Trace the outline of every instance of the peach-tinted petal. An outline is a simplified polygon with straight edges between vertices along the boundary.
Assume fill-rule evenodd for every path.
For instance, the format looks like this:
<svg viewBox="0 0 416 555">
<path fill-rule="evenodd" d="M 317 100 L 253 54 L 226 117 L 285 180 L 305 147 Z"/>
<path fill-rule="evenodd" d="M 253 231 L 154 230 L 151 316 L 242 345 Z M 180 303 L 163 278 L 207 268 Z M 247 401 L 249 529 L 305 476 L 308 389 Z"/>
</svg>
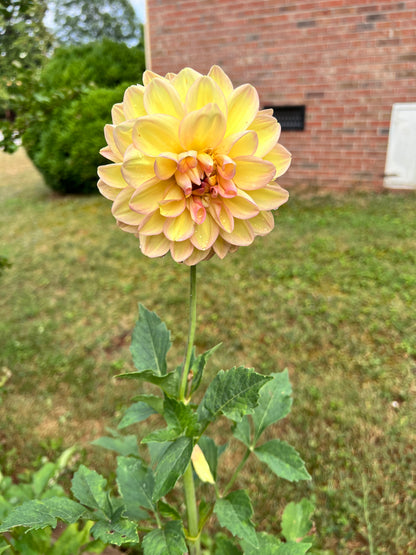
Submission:
<svg viewBox="0 0 416 555">
<path fill-rule="evenodd" d="M 195 248 L 193 252 L 190 257 L 184 260 L 184 264 L 190 266 L 191 266 L 195 265 L 204 260 L 210 257 L 211 251 L 211 249 L 210 249 L 206 251 L 201 251 Z"/>
<path fill-rule="evenodd" d="M 259 208 L 261 210 L 269 210 L 276 209 L 286 202 L 289 196 L 288 192 L 277 185 L 268 185 L 268 186 L 258 190 L 254 190 L 249 192 L 250 196 Z"/>
<path fill-rule="evenodd" d="M 153 258 L 159 257 L 165 255 L 169 251 L 170 245 L 170 241 L 162 234 L 154 236 L 148 236 L 139 234 L 140 244 L 140 248 L 143 254 L 148 257 Z"/>
<path fill-rule="evenodd" d="M 167 218 L 165 224 L 164 229 L 164 233 L 167 238 L 172 241 L 182 241 L 191 237 L 194 231 L 194 227 L 195 225 L 192 219 L 188 210 L 184 210 L 178 217 L 174 218 Z"/>
<path fill-rule="evenodd" d="M 132 225 L 126 224 L 118 220 L 116 223 L 119 228 L 124 231 L 130 233 L 137 235 L 138 231 L 138 226 L 136 225 Z"/>
<path fill-rule="evenodd" d="M 149 216 L 146 216 L 142 222 L 139 228 L 139 233 L 145 235 L 160 235 L 163 231 L 163 227 L 165 222 L 165 218 L 160 215 L 158 211 L 156 211 Z"/>
<path fill-rule="evenodd" d="M 137 118 L 146 115 L 146 111 L 143 100 L 145 88 L 140 85 L 134 85 L 127 88 L 124 94 L 123 103 L 124 114 L 125 114 L 127 120 Z"/>
<path fill-rule="evenodd" d="M 126 187 L 126 188 L 122 190 L 115 200 L 112 207 L 112 213 L 116 219 L 126 224 L 131 225 L 139 225 L 145 217 L 131 210 L 129 203 L 134 189 L 130 187 Z"/>
<path fill-rule="evenodd" d="M 213 248 L 218 257 L 221 259 L 225 258 L 225 257 L 228 253 L 230 249 L 230 244 L 225 241 L 224 241 L 220 235 L 217 238 L 217 239 L 213 245 Z"/>
<path fill-rule="evenodd" d="M 243 191 L 239 191 L 238 195 L 232 198 L 224 198 L 223 202 L 234 218 L 243 219 L 249 219 L 255 217 L 259 213 L 259 209 L 252 199 Z"/>
<path fill-rule="evenodd" d="M 252 85 L 246 84 L 235 89 L 231 95 L 229 100 L 227 124 L 227 135 L 237 133 L 246 130 L 254 119 L 259 109 L 259 98 L 256 90 Z"/>
<path fill-rule="evenodd" d="M 218 84 L 226 98 L 230 96 L 233 91 L 233 86 L 231 81 L 229 77 L 225 73 L 218 65 L 213 65 L 208 74 L 209 78 L 210 77 Z"/>
<path fill-rule="evenodd" d="M 189 89 L 196 79 L 198 79 L 201 75 L 200 73 L 190 68 L 184 68 L 173 78 L 172 83 L 177 91 L 182 102 L 184 102 Z"/>
<path fill-rule="evenodd" d="M 267 211 L 262 211 L 256 216 L 250 220 L 250 225 L 254 231 L 255 235 L 259 235 L 262 236 L 267 234 L 273 230 L 274 226 L 274 218 L 272 213 Z"/>
<path fill-rule="evenodd" d="M 200 197 L 195 196 L 191 196 L 188 200 L 188 208 L 190 213 L 193 220 L 196 224 L 201 224 L 205 221 L 206 217 L 206 210 L 204 206 Z"/>
<path fill-rule="evenodd" d="M 233 179 L 236 171 L 236 165 L 234 161 L 227 155 L 219 154 L 215 158 L 217 165 L 217 171 L 224 179 L 229 180 Z"/>
<path fill-rule="evenodd" d="M 197 224 L 195 227 L 194 233 L 191 238 L 192 244 L 198 249 L 204 251 L 208 249 L 213 245 L 217 238 L 219 233 L 219 228 L 215 221 L 208 214 L 202 224 Z"/>
<path fill-rule="evenodd" d="M 227 180 L 221 177 L 221 175 L 218 175 L 218 182 L 217 187 L 219 195 L 224 198 L 232 198 L 236 196 L 238 192 L 238 188 L 232 180 Z"/>
<path fill-rule="evenodd" d="M 125 160 L 122 166 L 122 173 L 125 180 L 133 187 L 138 188 L 143 184 L 156 177 L 154 169 L 154 158 L 142 155 L 137 150 L 134 152 L 139 153 L 139 156 Z"/>
<path fill-rule="evenodd" d="M 178 142 L 178 133 L 179 121 L 172 116 L 161 114 L 159 115 L 145 116 L 139 119 L 134 126 L 133 135 L 133 143 L 138 150 L 147 155 L 155 157 L 164 152 L 170 152 L 177 153 L 182 150 Z"/>
<path fill-rule="evenodd" d="M 153 212 L 159 208 L 159 204 L 163 199 L 168 186 L 169 186 L 167 181 L 162 182 L 147 184 L 140 188 L 139 190 L 135 191 L 131 198 L 130 205 L 131 209 L 142 214 L 148 214 Z"/>
<path fill-rule="evenodd" d="M 178 263 L 182 262 L 191 256 L 193 252 L 194 247 L 189 239 L 184 241 L 171 243 L 170 250 L 173 259 Z"/>
<path fill-rule="evenodd" d="M 226 121 L 225 117 L 219 108 L 213 104 L 209 104 L 204 107 L 196 111 L 187 114 L 182 121 L 179 130 L 179 136 L 180 142 L 185 150 L 191 150 L 202 151 L 206 149 L 213 149 L 221 142 L 225 132 L 226 126 Z"/>
<path fill-rule="evenodd" d="M 289 167 L 291 162 L 291 154 L 286 148 L 279 144 L 276 144 L 273 148 L 264 158 L 264 159 L 273 163 L 276 169 L 276 173 L 275 178 L 279 177 L 285 173 Z"/>
<path fill-rule="evenodd" d="M 134 122 L 134 120 L 128 120 L 115 127 L 113 131 L 114 137 L 115 142 L 117 147 L 121 154 L 124 154 L 127 148 L 131 145 L 132 141 L 132 133 Z"/>
<path fill-rule="evenodd" d="M 240 246 L 246 246 L 250 245 L 253 241 L 255 236 L 253 231 L 249 223 L 245 221 L 234 219 L 234 228 L 232 232 L 228 233 L 222 230 L 220 230 L 221 237 L 228 242 L 233 245 Z"/>
<path fill-rule="evenodd" d="M 178 93 L 173 86 L 173 85 L 164 79 L 154 78 L 146 88 L 144 94 L 144 107 L 149 115 L 156 114 L 164 114 L 172 116 L 176 118 L 182 118 L 184 114 L 184 109 Z"/>
<path fill-rule="evenodd" d="M 154 172 L 160 180 L 164 180 L 170 178 L 174 174 L 177 169 L 178 165 L 178 156 L 173 153 L 163 153 L 157 157 L 154 163 Z"/>
<path fill-rule="evenodd" d="M 109 146 L 100 149 L 100 155 L 109 160 L 113 162 L 118 162 L 122 161 L 122 157 L 121 154 L 117 155 L 115 154 Z"/>
<path fill-rule="evenodd" d="M 166 78 L 168 81 L 172 81 L 175 78 L 177 74 L 176 74 L 172 72 L 168 72 L 165 76 L 165 80 Z"/>
<path fill-rule="evenodd" d="M 146 70 L 143 74 L 142 80 L 145 87 L 149 85 L 151 81 L 155 78 L 159 78 L 163 79 L 164 78 L 160 75 L 150 70 Z"/>
<path fill-rule="evenodd" d="M 280 133 L 280 125 L 274 117 L 261 114 L 257 114 L 257 115 L 253 122 L 250 124 L 249 129 L 256 132 L 258 139 L 258 147 L 255 153 L 256 156 L 263 157 L 272 149 L 279 139 Z"/>
<path fill-rule="evenodd" d="M 117 197 L 120 192 L 120 188 L 111 187 L 101 180 L 99 180 L 97 184 L 97 186 L 100 192 L 104 197 L 110 199 L 108 200 L 113 200 Z"/>
<path fill-rule="evenodd" d="M 123 103 L 118 103 L 113 106 L 111 111 L 112 121 L 114 125 L 117 125 L 123 122 L 127 119 L 130 119 L 125 116 L 124 108 L 123 107 Z"/>
<path fill-rule="evenodd" d="M 244 190 L 253 190 L 261 188 L 267 185 L 273 178 L 275 174 L 275 166 L 270 162 L 265 161 L 256 157 L 250 156 L 234 158 L 236 164 L 236 173 L 233 180 L 238 187 Z"/>
<path fill-rule="evenodd" d="M 234 219 L 231 213 L 222 201 L 211 200 L 209 207 L 209 211 L 211 215 L 218 225 L 225 231 L 229 233 L 233 231 L 234 225 Z"/>
<path fill-rule="evenodd" d="M 223 93 L 217 84 L 209 77 L 205 76 L 201 76 L 190 87 L 186 97 L 185 104 L 187 112 L 199 110 L 208 104 L 215 104 L 220 108 L 222 112 L 226 114 L 227 108 L 226 100 Z"/>
<path fill-rule="evenodd" d="M 117 163 L 115 164 L 109 164 L 98 167 L 97 171 L 100 178 L 108 185 L 121 189 L 126 188 L 127 184 L 121 172 L 122 163 Z"/>
</svg>

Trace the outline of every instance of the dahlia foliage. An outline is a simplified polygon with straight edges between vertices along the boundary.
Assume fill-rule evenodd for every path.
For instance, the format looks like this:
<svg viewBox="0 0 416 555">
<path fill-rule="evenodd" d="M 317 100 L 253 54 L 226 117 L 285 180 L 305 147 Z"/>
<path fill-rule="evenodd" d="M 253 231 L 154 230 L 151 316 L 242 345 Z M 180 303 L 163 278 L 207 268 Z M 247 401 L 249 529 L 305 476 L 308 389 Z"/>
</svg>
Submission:
<svg viewBox="0 0 416 555">
<path fill-rule="evenodd" d="M 286 202 L 289 194 L 274 182 L 290 166 L 291 154 L 279 143 L 280 125 L 272 115 L 272 110 L 259 110 L 258 92 L 249 83 L 235 88 L 220 66 L 213 66 L 207 76 L 187 67 L 177 74 L 170 73 L 162 77 L 150 71 L 143 73 L 143 85 L 133 85 L 126 90 L 123 101 L 112 108 L 112 123 L 105 126 L 106 147 L 100 153 L 114 163 L 99 167 L 99 191 L 113 202 L 112 212 L 122 230 L 133 233 L 139 238 L 142 252 L 149 257 L 163 256 L 169 251 L 175 261 L 193 265 L 216 254 L 222 258 L 239 247 L 251 244 L 257 235 L 265 235 L 273 229 L 274 221 L 271 211 Z"/>
</svg>

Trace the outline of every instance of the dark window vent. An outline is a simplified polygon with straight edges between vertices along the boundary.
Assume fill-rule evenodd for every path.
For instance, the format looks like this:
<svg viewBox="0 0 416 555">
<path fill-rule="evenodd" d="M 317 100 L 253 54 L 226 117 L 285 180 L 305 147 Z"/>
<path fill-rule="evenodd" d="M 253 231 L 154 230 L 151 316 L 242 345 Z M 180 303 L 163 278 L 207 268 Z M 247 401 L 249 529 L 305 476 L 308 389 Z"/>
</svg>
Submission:
<svg viewBox="0 0 416 555">
<path fill-rule="evenodd" d="M 265 109 L 269 108 L 273 108 L 273 114 L 280 124 L 283 131 L 303 131 L 305 127 L 305 106 L 303 105 L 296 106 L 290 105 L 292 106 L 264 106 Z"/>
</svg>

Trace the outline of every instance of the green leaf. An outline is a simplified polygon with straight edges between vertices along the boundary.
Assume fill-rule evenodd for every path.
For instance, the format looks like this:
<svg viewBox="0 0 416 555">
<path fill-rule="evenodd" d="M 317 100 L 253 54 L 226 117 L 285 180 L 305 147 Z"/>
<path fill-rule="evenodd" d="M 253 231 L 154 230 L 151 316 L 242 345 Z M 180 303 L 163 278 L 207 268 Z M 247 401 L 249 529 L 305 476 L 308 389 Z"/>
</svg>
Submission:
<svg viewBox="0 0 416 555">
<path fill-rule="evenodd" d="M 135 372 L 130 372 L 122 374 L 115 376 L 118 378 L 125 378 L 136 379 L 148 382 L 153 384 L 159 387 L 170 397 L 176 397 L 178 391 L 180 379 L 179 373 L 177 371 L 171 372 L 165 375 L 161 376 L 157 374 L 152 370 L 147 370 L 143 371 Z"/>
<path fill-rule="evenodd" d="M 137 439 L 135 435 L 128 435 L 124 436 L 116 434 L 118 435 L 116 437 L 112 437 L 104 436 L 95 440 L 91 442 L 92 445 L 101 447 L 109 450 L 114 451 L 119 454 L 125 456 L 133 455 L 134 456 L 139 456 L 138 446 L 137 443 Z"/>
<path fill-rule="evenodd" d="M 53 478 L 57 470 L 57 466 L 56 463 L 48 462 L 40 468 L 33 476 L 33 489 L 35 498 L 39 498 L 47 486 L 49 481 Z"/>
<path fill-rule="evenodd" d="M 47 527 L 47 528 L 40 530 L 27 531 L 23 534 L 20 533 L 16 539 L 15 537 L 14 547 L 15 553 L 27 555 L 37 555 L 47 552 L 50 546 L 52 533 L 51 528 Z"/>
<path fill-rule="evenodd" d="M 93 521 L 88 521 L 80 531 L 80 523 L 75 523 L 70 525 L 66 528 L 55 542 L 51 550 L 47 551 L 47 555 L 71 555 L 78 554 L 82 548 L 83 553 L 87 552 L 102 553 L 107 545 L 98 540 L 90 541 L 90 530 L 93 525 Z"/>
<path fill-rule="evenodd" d="M 101 509 L 108 515 L 112 514 L 109 505 L 107 491 L 106 492 L 107 483 L 105 479 L 95 471 L 89 469 L 83 465 L 81 465 L 73 477 L 71 490 L 74 495 L 82 504 L 94 509 Z"/>
<path fill-rule="evenodd" d="M 148 310 L 141 303 L 139 306 L 139 318 L 135 326 L 132 337 L 131 350 L 134 364 L 137 370 L 141 371 L 150 370 L 154 371 L 161 376 L 166 374 L 166 355 L 171 345 L 170 338 L 170 333 L 166 326 L 156 314 Z"/>
<path fill-rule="evenodd" d="M 302 543 L 290 542 L 282 543 L 279 547 L 278 552 L 277 550 L 277 555 L 304 555 L 312 547 L 312 543 L 308 543 L 300 542 Z"/>
<path fill-rule="evenodd" d="M 209 350 L 201 354 L 197 357 L 193 359 L 191 365 L 191 369 L 193 373 L 193 377 L 191 387 L 191 393 L 194 393 L 198 388 L 201 382 L 203 374 L 204 369 L 209 358 L 223 343 L 219 343 L 219 344 L 215 346 Z"/>
<path fill-rule="evenodd" d="M 142 507 L 146 509 L 154 510 L 154 504 L 152 500 L 152 496 L 154 488 L 154 479 L 151 470 L 145 466 L 141 460 L 129 457 L 117 457 L 117 482 L 119 490 L 124 502 L 127 517 L 133 520 L 139 520 L 144 519 Z"/>
<path fill-rule="evenodd" d="M 94 524 L 91 530 L 91 533 L 93 537 L 102 541 L 108 544 L 110 543 L 119 546 L 127 544 L 139 544 L 139 538 L 137 532 L 137 524 L 125 519 L 116 519 L 118 520 L 107 522 L 109 521 L 100 520 Z"/>
<path fill-rule="evenodd" d="M 285 442 L 280 440 L 274 439 L 254 449 L 256 456 L 270 468 L 276 475 L 289 481 L 310 480 L 311 478 L 305 467 L 304 463 L 295 449 Z"/>
<path fill-rule="evenodd" d="M 216 547 L 214 555 L 241 555 L 241 551 L 233 544 L 231 540 L 223 537 L 216 538 Z"/>
<path fill-rule="evenodd" d="M 275 536 L 263 532 L 256 534 L 258 542 L 258 547 L 257 549 L 247 543 L 243 539 L 240 543 L 243 548 L 245 555 L 277 555 L 279 551 L 281 543 L 280 539 Z"/>
<path fill-rule="evenodd" d="M 179 513 L 174 507 L 167 503 L 161 500 L 160 499 L 157 503 L 157 508 L 160 515 L 165 518 L 172 520 L 182 520 L 182 516 Z"/>
<path fill-rule="evenodd" d="M 140 401 L 135 403 L 128 407 L 123 416 L 123 417 L 118 426 L 118 429 L 122 429 L 131 425 L 137 423 L 141 422 L 145 420 L 151 415 L 157 413 L 154 409 L 146 403 Z"/>
<path fill-rule="evenodd" d="M 163 528 L 154 530 L 146 535 L 143 540 L 143 545 L 144 555 L 182 555 L 188 551 L 181 522 L 175 521 L 165 523 Z"/>
<path fill-rule="evenodd" d="M 218 448 L 214 441 L 210 437 L 206 436 L 201 436 L 198 442 L 198 444 L 203 452 L 208 464 L 214 479 L 216 479 L 217 472 L 218 456 Z"/>
<path fill-rule="evenodd" d="M 254 526 L 250 519 L 253 515 L 253 511 L 251 503 L 247 493 L 241 489 L 230 493 L 224 498 L 219 498 L 215 504 L 214 511 L 217 516 L 220 525 L 226 528 L 231 532 L 233 536 L 237 536 L 245 541 L 253 547 L 258 548 L 258 542 Z"/>
<path fill-rule="evenodd" d="M 259 393 L 260 388 L 272 378 L 258 374 L 252 369 L 241 367 L 235 367 L 227 371 L 220 370 L 211 383 L 210 383 L 198 409 L 200 423 L 207 424 L 212 421 L 221 414 L 233 420 L 239 421 L 246 414 L 252 413 L 258 401 Z"/>
<path fill-rule="evenodd" d="M 26 502 L 19 506 L 14 508 L 4 520 L 0 528 L 0 533 L 4 532 L 14 527 L 21 526 L 34 530 L 44 528 L 47 526 L 56 527 L 57 517 L 67 523 L 71 523 L 75 522 L 86 513 L 86 509 L 79 504 L 69 499 L 62 497 L 54 497 L 44 500 L 33 500 Z"/>
<path fill-rule="evenodd" d="M 254 411 L 252 417 L 255 429 L 255 434 L 256 442 L 264 430 L 270 425 L 285 417 L 290 412 L 292 401 L 291 395 L 292 389 L 289 381 L 287 369 L 281 373 L 271 374 L 272 379 L 261 389 L 257 406 Z"/>
<path fill-rule="evenodd" d="M 164 400 L 162 397 L 154 395 L 141 394 L 134 397 L 133 401 L 143 402 L 153 409 L 156 413 L 163 414 Z"/>
<path fill-rule="evenodd" d="M 184 473 L 190 461 L 193 447 L 193 442 L 192 438 L 184 437 L 180 437 L 171 444 L 162 455 L 157 465 L 154 477 L 155 479 L 155 488 L 153 496 L 154 501 L 158 500 L 170 491 L 174 486 L 177 481 Z"/>
<path fill-rule="evenodd" d="M 251 435 L 250 424 L 249 420 L 247 416 L 244 416 L 241 421 L 236 423 L 236 424 L 233 428 L 233 435 L 245 445 L 250 448 L 251 444 Z M 267 384 L 263 387 L 265 387 L 269 384 Z"/>
<path fill-rule="evenodd" d="M 183 435 L 182 430 L 175 428 L 162 428 L 164 429 L 159 429 L 152 432 L 147 435 L 142 439 L 141 443 L 145 444 L 148 443 L 161 443 L 170 442 L 175 440 Z"/>
<path fill-rule="evenodd" d="M 312 527 L 311 516 L 314 510 L 314 506 L 308 499 L 304 498 L 298 503 L 291 502 L 286 506 L 282 516 L 282 533 L 287 541 L 292 541 L 299 542 L 308 534 Z"/>
</svg>

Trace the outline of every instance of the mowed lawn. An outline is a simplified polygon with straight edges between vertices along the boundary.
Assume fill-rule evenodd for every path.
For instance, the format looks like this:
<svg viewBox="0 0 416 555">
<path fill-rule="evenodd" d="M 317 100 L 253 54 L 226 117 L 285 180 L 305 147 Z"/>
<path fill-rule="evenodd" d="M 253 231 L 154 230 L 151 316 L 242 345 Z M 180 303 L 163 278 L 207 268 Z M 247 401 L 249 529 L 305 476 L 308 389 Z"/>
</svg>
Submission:
<svg viewBox="0 0 416 555">
<path fill-rule="evenodd" d="M 301 194 L 294 191 L 289 202 L 277 212 L 274 232 L 221 261 L 215 258 L 198 265 L 198 311 L 197 348 L 202 350 L 224 342 L 209 362 L 210 373 L 242 364 L 266 373 L 288 369 L 294 390 L 293 413 L 273 429 L 273 436 L 288 440 L 301 454 L 314 480 L 310 483 L 291 484 L 276 480 L 265 468 L 249 461 L 238 485 L 253 493 L 255 514 L 259 529 L 277 532 L 283 504 L 307 496 L 316 502 L 315 521 L 319 547 L 327 553 L 348 554 L 362 553 L 399 555 L 416 554 L 416 194 Z M 113 379 L 113 375 L 132 369 L 129 351 L 130 334 L 136 318 L 138 301 L 157 312 L 171 329 L 174 344 L 168 356 L 172 367 L 182 359 L 187 333 L 188 268 L 174 263 L 170 258 L 152 260 L 141 256 L 136 238 L 117 229 L 110 211 L 110 202 L 100 197 L 63 197 L 50 193 L 21 150 L 12 157 L 0 154 L 0 253 L 13 265 L 0 276 L 0 371 L 5 383 L 0 392 L 0 469 L 16 477 L 21 470 L 38 466 L 43 456 L 53 457 L 75 442 L 80 446 L 80 459 L 107 473 L 114 469 L 113 455 L 88 445 L 109 427 L 115 428 L 123 409 L 140 386 Z M 224 443 L 227 424 L 215 430 L 217 443 Z M 136 428 L 140 438 L 151 422 Z M 224 473 L 230 460 L 223 460 Z M 232 447 L 239 453 L 237 441 Z"/>
</svg>

